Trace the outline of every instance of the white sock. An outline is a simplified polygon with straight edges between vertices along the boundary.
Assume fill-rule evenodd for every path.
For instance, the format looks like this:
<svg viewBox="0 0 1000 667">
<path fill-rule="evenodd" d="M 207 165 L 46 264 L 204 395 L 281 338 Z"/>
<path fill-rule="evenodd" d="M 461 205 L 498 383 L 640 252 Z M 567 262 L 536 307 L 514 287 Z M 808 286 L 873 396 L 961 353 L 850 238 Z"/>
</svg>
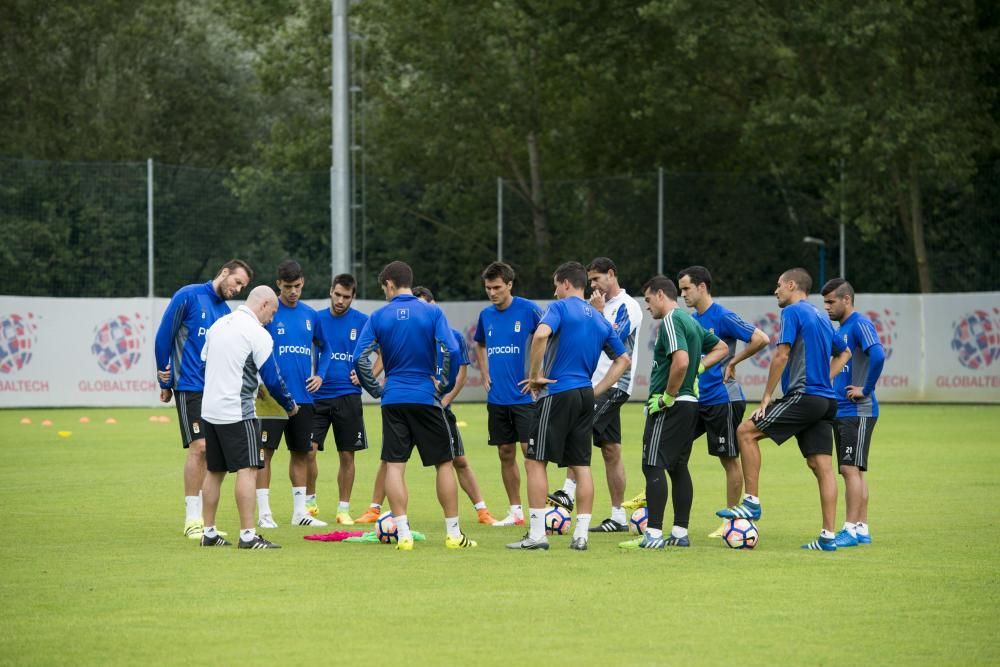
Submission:
<svg viewBox="0 0 1000 667">
<path fill-rule="evenodd" d="M 349 501 L 339 501 L 338 506 L 338 513 L 349 512 Z"/>
<path fill-rule="evenodd" d="M 865 536 L 869 535 L 869 525 L 863 522 L 858 522 L 856 525 L 856 535 L 861 535 Z"/>
<path fill-rule="evenodd" d="M 200 519 L 202 518 L 201 502 L 199 496 L 185 496 L 186 517 L 186 521 L 190 521 Z"/>
<path fill-rule="evenodd" d="M 760 503 L 759 497 L 748 494 L 744 494 L 744 500 L 759 505 Z"/>
<path fill-rule="evenodd" d="M 679 538 L 688 537 L 688 529 L 686 528 L 674 525 L 671 531 L 671 535 L 674 537 Z"/>
<path fill-rule="evenodd" d="M 305 505 L 306 503 L 306 498 L 305 487 L 292 487 L 293 499 L 293 515 L 301 515 L 306 513 Z"/>
<path fill-rule="evenodd" d="M 370 506 L 370 508 L 372 508 L 376 510 L 381 510 L 381 505 L 377 503 L 371 503 Z"/>
<path fill-rule="evenodd" d="M 820 535 L 821 538 L 826 539 L 832 539 L 836 536 L 833 532 L 822 529 Z"/>
<path fill-rule="evenodd" d="M 529 538 L 533 540 L 541 540 L 545 539 L 545 527 L 544 522 L 545 508 L 529 508 Z"/>
<path fill-rule="evenodd" d="M 484 500 L 474 504 L 474 509 L 478 510 L 477 511 L 482 509 L 486 509 L 487 506 Z"/>
<path fill-rule="evenodd" d="M 205 526 L 203 533 L 205 537 L 212 538 L 217 536 L 216 526 Z"/>
<path fill-rule="evenodd" d="M 652 528 L 647 526 L 645 534 L 654 539 L 661 538 L 663 534 L 662 529 L 658 529 Z"/>
<path fill-rule="evenodd" d="M 254 528 L 248 529 L 240 529 L 240 539 L 245 542 L 254 540 L 256 536 L 256 532 Z"/>
<path fill-rule="evenodd" d="M 856 537 L 857 534 L 856 529 L 856 524 L 849 522 L 845 522 L 843 528 L 845 530 L 851 535 Z"/>
<path fill-rule="evenodd" d="M 581 537 L 587 540 L 592 514 L 577 514 L 577 521 L 573 536 L 575 540 Z"/>
<path fill-rule="evenodd" d="M 446 517 L 445 520 L 447 534 L 453 538 L 457 538 L 461 537 L 461 532 L 459 526 L 459 518 L 457 517 Z"/>
<path fill-rule="evenodd" d="M 524 514 L 523 513 L 523 509 L 521 505 L 510 505 L 510 514 L 513 516 L 523 518 Z"/>
<path fill-rule="evenodd" d="M 402 515 L 394 518 L 394 522 L 397 529 L 398 538 L 399 540 L 412 539 L 412 534 L 409 525 L 407 515 Z"/>
<path fill-rule="evenodd" d="M 575 481 L 567 478 L 564 483 L 562 489 L 575 503 L 575 493 L 577 485 Z"/>
<path fill-rule="evenodd" d="M 626 514 L 626 510 L 622 507 L 616 507 L 612 506 L 611 514 L 611 518 L 618 523 L 623 525 L 627 523 Z"/>
<path fill-rule="evenodd" d="M 317 496 L 314 492 L 313 494 L 306 494 L 305 501 L 310 504 L 315 504 Z M 305 491 L 305 487 L 301 487 L 304 489 Z"/>
<path fill-rule="evenodd" d="M 258 512 L 260 516 L 273 514 L 269 504 L 269 489 L 264 489 L 257 489 L 256 493 Z"/>
</svg>

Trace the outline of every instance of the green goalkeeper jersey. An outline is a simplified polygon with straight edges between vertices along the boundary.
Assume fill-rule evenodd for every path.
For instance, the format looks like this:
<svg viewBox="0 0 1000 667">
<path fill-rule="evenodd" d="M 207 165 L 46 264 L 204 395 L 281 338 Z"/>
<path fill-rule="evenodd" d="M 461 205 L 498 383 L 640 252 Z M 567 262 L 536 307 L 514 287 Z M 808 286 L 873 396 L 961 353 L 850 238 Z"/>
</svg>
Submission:
<svg viewBox="0 0 1000 667">
<path fill-rule="evenodd" d="M 654 347 L 652 369 L 650 379 L 650 394 L 661 394 L 665 392 L 672 362 L 672 353 L 679 350 L 688 352 L 689 364 L 677 396 L 687 396 L 697 399 L 697 394 L 695 389 L 701 355 L 711 350 L 720 340 L 716 335 L 706 330 L 686 312 L 677 307 L 661 320 Z"/>
</svg>

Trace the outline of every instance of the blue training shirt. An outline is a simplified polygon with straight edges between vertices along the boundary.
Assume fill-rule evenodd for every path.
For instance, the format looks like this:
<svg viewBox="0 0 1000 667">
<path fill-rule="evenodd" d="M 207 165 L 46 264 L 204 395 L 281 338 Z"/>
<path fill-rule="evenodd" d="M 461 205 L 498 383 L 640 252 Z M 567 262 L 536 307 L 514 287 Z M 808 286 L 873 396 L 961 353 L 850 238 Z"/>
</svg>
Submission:
<svg viewBox="0 0 1000 667">
<path fill-rule="evenodd" d="M 576 295 L 551 303 L 540 322 L 549 326 L 552 330 L 543 359 L 542 376 L 557 381 L 548 385 L 539 392 L 539 397 L 592 386 L 591 379 L 603 350 L 609 358 L 614 359 L 626 353 L 625 348 L 620 338 L 602 313 Z"/>
<path fill-rule="evenodd" d="M 523 394 L 518 383 L 525 379 L 529 370 L 531 341 L 533 333 L 542 317 L 542 311 L 534 302 L 520 297 L 513 297 L 512 303 L 505 309 L 501 310 L 492 305 L 482 310 L 478 319 L 474 341 L 486 348 L 491 385 L 487 398 L 488 403 L 496 405 L 532 404 L 531 394 Z"/>
<path fill-rule="evenodd" d="M 314 399 L 329 399 L 351 394 L 361 394 L 361 387 L 351 382 L 350 375 L 354 367 L 354 351 L 363 329 L 368 320 L 368 316 L 350 307 L 342 316 L 336 316 L 327 308 L 317 313 L 317 349 L 318 365 L 317 374 L 323 377 L 323 384 L 313 395 Z"/>
<path fill-rule="evenodd" d="M 278 308 L 270 324 L 265 327 L 273 339 L 274 356 L 281 374 L 289 391 L 296 402 L 301 405 L 313 404 L 314 398 L 306 389 L 306 380 L 312 375 L 313 361 L 313 342 L 316 337 L 316 310 L 301 301 L 294 307 L 289 307 L 279 301 Z"/>
<path fill-rule="evenodd" d="M 354 364 L 363 387 L 374 397 L 381 397 L 383 406 L 394 404 L 416 404 L 439 405 L 439 396 L 432 379 L 436 374 L 447 380 L 441 392 L 446 393 L 453 387 L 458 365 L 456 361 L 459 351 L 458 344 L 443 312 L 438 306 L 424 302 L 411 294 L 400 294 L 372 314 L 364 328 L 354 352 Z M 372 373 L 371 354 L 380 349 L 386 378 L 384 387 L 380 386 Z"/>
<path fill-rule="evenodd" d="M 170 364 L 173 380 L 167 383 L 159 382 L 161 388 L 171 388 L 181 391 L 203 392 L 206 372 L 201 356 L 207 330 L 219 319 L 231 312 L 230 308 L 215 290 L 210 282 L 188 285 L 178 290 L 171 299 L 162 317 L 155 339 L 155 355 L 157 370 L 162 371 Z"/>
<path fill-rule="evenodd" d="M 700 405 L 715 405 L 745 400 L 740 384 L 734 379 L 724 384 L 723 380 L 725 369 L 736 353 L 736 340 L 747 343 L 751 340 L 755 327 L 748 323 L 735 313 L 717 303 L 714 303 L 700 315 L 696 310 L 690 314 L 704 328 L 713 333 L 727 345 L 727 354 L 721 361 L 706 370 L 698 376 L 699 401 Z"/>
<path fill-rule="evenodd" d="M 832 399 L 836 398 L 830 379 L 830 362 L 832 354 L 839 354 L 846 348 L 841 338 L 835 335 L 828 316 L 803 298 L 798 302 L 785 307 L 782 311 L 778 344 L 788 344 L 791 348 L 787 364 L 783 371 L 781 381 L 783 393 L 787 395 L 797 392 Z"/>
<path fill-rule="evenodd" d="M 883 368 L 885 357 L 884 350 L 877 332 L 871 320 L 856 310 L 842 323 L 837 331 L 837 335 L 852 352 L 852 356 L 842 371 L 833 381 L 838 404 L 837 417 L 858 416 L 866 416 L 877 417 L 879 413 L 878 403 L 874 393 L 875 386 Z M 863 387 L 865 397 L 857 402 L 847 398 L 847 389 L 849 385 Z"/>
</svg>

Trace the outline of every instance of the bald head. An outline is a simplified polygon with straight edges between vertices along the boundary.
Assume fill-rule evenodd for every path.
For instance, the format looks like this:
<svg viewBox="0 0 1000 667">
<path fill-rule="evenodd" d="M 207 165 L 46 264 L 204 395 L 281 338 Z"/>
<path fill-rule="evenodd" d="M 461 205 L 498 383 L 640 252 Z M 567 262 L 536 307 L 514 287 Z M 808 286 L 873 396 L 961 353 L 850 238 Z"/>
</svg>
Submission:
<svg viewBox="0 0 1000 667">
<path fill-rule="evenodd" d="M 262 325 L 268 325 L 277 309 L 278 303 L 277 296 L 271 288 L 265 285 L 261 285 L 252 289 L 247 298 L 245 305 L 255 314 Z"/>
</svg>

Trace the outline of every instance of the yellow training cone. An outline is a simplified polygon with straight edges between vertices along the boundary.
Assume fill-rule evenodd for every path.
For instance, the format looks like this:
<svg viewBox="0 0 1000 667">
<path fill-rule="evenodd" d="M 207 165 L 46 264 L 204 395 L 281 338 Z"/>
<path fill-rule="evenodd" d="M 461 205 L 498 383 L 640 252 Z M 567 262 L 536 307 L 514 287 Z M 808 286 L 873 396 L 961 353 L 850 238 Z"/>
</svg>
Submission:
<svg viewBox="0 0 1000 667">
<path fill-rule="evenodd" d="M 73 432 L 69 431 L 59 431 L 58 434 L 61 438 L 67 438 L 71 436 Z"/>
</svg>

